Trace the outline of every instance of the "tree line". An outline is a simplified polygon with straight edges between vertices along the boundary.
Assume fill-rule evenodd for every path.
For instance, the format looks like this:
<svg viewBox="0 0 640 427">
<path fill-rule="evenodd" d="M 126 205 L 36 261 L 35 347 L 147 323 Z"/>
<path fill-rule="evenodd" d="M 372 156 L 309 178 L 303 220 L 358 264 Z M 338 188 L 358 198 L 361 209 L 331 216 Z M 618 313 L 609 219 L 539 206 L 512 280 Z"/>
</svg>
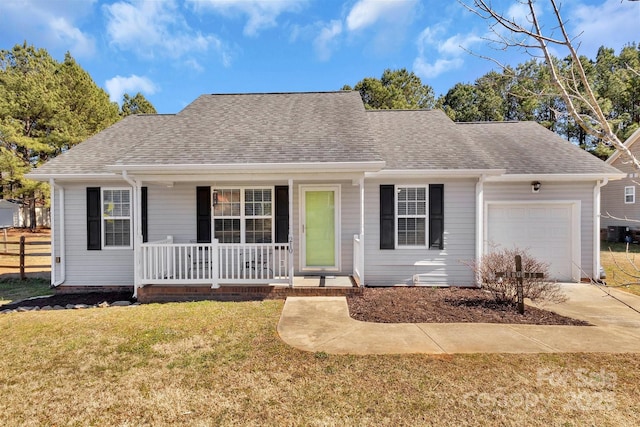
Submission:
<svg viewBox="0 0 640 427">
<path fill-rule="evenodd" d="M 422 83 L 419 77 L 405 69 L 385 70 L 380 78 L 366 77 L 353 86 L 345 85 L 342 89 L 359 91 L 367 109 L 401 109 L 440 108 L 453 120 L 460 122 L 518 120 L 535 121 L 601 158 L 606 159 L 614 149 L 585 131 L 567 111 L 567 106 L 552 84 L 548 66 L 535 58 L 513 67 L 507 67 L 499 72 L 492 70 L 471 83 L 456 83 L 447 93 L 436 98 L 432 87 Z M 622 48 L 617 56 L 613 48 L 600 47 L 594 60 L 583 56 L 580 59 L 600 105 L 618 137 L 623 141 L 640 127 L 640 72 L 640 46 L 632 43 Z M 553 58 L 557 69 L 568 77 L 572 71 L 570 58 Z M 585 111 L 587 106 L 577 105 Z"/>
<path fill-rule="evenodd" d="M 25 43 L 8 50 L 0 50 L 0 195 L 5 198 L 47 199 L 48 186 L 24 178 L 25 173 L 111 125 L 129 114 L 156 113 L 155 107 L 141 94 L 124 94 L 122 106 L 110 101 L 108 95 L 67 52 L 62 62 L 57 61 L 44 50 Z M 527 120 L 535 121 L 601 158 L 605 158 L 614 150 L 580 127 L 568 111 L 565 103 L 552 84 L 548 65 L 536 59 L 531 59 L 519 65 L 489 72 L 470 83 L 457 83 L 447 93 L 436 98 L 432 87 L 423 83 L 416 74 L 405 69 L 385 70 L 380 78 L 366 77 L 352 87 L 345 84 L 343 90 L 358 90 L 367 109 L 425 109 L 440 108 L 454 121 L 482 121 Z M 640 46 L 630 42 L 617 55 L 612 48 L 601 47 L 594 59 L 579 57 L 599 104 L 620 140 L 624 140 L 640 126 Z M 553 58 L 557 69 L 571 81 L 571 58 Z M 576 108 L 589 108 L 578 104 Z"/>
<path fill-rule="evenodd" d="M 139 93 L 133 96 L 125 93 L 121 109 L 116 102 L 111 102 L 107 93 L 95 83 L 89 74 L 67 53 L 61 62 L 52 58 L 46 50 L 36 48 L 25 43 L 8 50 L 0 50 L 0 196 L 7 199 L 46 199 L 49 186 L 24 178 L 24 174 L 82 141 L 108 127 L 129 114 L 157 112 L 152 104 Z"/>
</svg>

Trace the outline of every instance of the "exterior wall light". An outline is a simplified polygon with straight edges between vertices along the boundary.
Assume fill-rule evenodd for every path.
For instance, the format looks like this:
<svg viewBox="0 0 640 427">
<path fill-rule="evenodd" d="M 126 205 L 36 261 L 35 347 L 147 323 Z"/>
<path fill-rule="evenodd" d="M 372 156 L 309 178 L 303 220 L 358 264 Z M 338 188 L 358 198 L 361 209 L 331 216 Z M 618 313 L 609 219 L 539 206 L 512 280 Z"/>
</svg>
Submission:
<svg viewBox="0 0 640 427">
<path fill-rule="evenodd" d="M 537 193 L 539 192 L 541 187 L 541 183 L 539 181 L 535 181 L 531 183 L 532 194 L 533 193 Z"/>
</svg>

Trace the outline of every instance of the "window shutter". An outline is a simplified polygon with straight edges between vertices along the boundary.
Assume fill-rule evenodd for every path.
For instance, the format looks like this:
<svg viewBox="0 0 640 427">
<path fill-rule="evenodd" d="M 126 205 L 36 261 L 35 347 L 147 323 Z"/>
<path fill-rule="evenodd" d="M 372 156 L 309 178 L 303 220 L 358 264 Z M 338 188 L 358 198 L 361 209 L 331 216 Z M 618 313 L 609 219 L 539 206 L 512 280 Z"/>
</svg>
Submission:
<svg viewBox="0 0 640 427">
<path fill-rule="evenodd" d="M 443 235 L 444 229 L 444 184 L 429 184 L 429 248 L 434 249 L 444 249 Z"/>
<path fill-rule="evenodd" d="M 275 186 L 275 243 L 288 243 L 289 225 L 289 207 L 288 186 Z"/>
<path fill-rule="evenodd" d="M 87 250 L 101 250 L 101 224 L 102 220 L 101 209 L 101 192 L 100 187 L 88 187 L 86 190 L 86 199 L 87 207 L 86 205 L 87 219 Z"/>
<path fill-rule="evenodd" d="M 197 243 L 211 243 L 211 188 L 207 186 L 205 187 L 197 187 Z"/>
<path fill-rule="evenodd" d="M 395 249 L 395 189 L 394 185 L 380 185 L 380 249 Z"/>
<path fill-rule="evenodd" d="M 148 220 L 147 187 L 141 187 L 141 222 L 142 236 L 143 242 L 148 242 Z"/>
</svg>

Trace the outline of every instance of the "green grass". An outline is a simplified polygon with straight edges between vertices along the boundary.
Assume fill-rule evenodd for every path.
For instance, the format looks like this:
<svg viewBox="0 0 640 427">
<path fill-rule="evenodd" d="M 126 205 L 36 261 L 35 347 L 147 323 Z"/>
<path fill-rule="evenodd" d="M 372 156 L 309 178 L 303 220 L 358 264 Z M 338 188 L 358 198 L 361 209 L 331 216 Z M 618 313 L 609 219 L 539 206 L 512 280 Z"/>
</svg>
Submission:
<svg viewBox="0 0 640 427">
<path fill-rule="evenodd" d="M 47 279 L 29 278 L 23 281 L 19 279 L 8 279 L 0 280 L 0 305 L 1 305 L 31 297 L 45 295 L 50 295 L 53 293 L 50 287 L 50 281 Z"/>
<path fill-rule="evenodd" d="M 630 244 L 628 254 L 626 243 L 617 243 L 601 242 L 601 263 L 607 276 L 606 282 L 608 286 L 616 287 L 628 292 L 640 295 L 640 245 L 634 244 Z"/>
<path fill-rule="evenodd" d="M 282 343 L 275 330 L 282 308 L 282 301 L 256 302 L 212 302 L 153 304 L 134 307 L 18 313 L 0 315 L 0 334 L 3 344 L 0 354 L 0 425 L 306 425 L 311 426 L 394 425 L 535 425 L 602 426 L 639 425 L 640 357 L 634 354 L 570 354 L 502 355 L 480 354 L 445 356 L 419 355 L 359 356 L 301 352 Z"/>
</svg>

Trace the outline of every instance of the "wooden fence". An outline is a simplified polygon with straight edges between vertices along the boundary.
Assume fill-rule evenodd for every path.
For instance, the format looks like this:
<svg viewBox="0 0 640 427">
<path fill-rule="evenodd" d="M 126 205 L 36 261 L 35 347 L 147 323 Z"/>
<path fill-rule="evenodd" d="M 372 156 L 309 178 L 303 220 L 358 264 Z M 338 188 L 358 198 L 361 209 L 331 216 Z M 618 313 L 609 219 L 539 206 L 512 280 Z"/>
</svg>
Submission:
<svg viewBox="0 0 640 427">
<path fill-rule="evenodd" d="M 25 250 L 27 246 L 51 246 L 51 241 L 32 241 L 28 242 L 25 236 L 20 236 L 19 241 L 7 241 L 6 239 L 2 242 L 3 246 L 0 249 L 3 250 L 0 254 L 0 256 L 18 257 L 19 261 L 19 265 L 0 265 L 0 268 L 13 269 L 19 270 L 20 278 L 24 280 L 26 279 L 26 269 L 47 269 L 51 267 L 51 264 L 43 265 L 27 265 L 26 261 L 27 257 L 42 257 L 51 256 L 51 252 L 33 252 Z M 8 252 L 8 245 L 18 245 L 18 252 Z"/>
</svg>

